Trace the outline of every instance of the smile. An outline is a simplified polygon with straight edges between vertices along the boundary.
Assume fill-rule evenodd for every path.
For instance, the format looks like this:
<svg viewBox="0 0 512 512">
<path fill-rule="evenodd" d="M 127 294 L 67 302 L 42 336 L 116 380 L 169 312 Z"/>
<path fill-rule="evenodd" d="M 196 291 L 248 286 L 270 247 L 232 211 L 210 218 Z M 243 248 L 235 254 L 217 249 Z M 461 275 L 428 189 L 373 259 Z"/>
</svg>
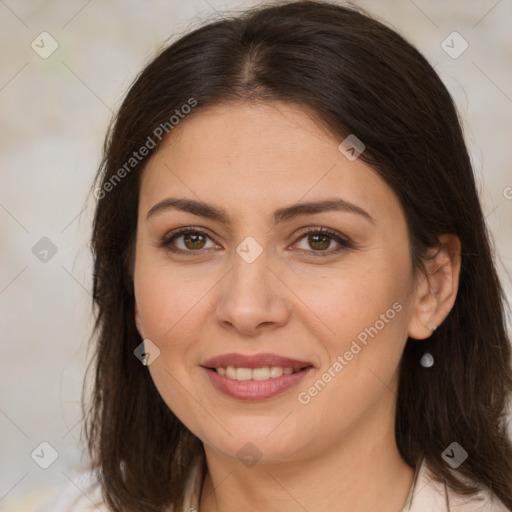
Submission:
<svg viewBox="0 0 512 512">
<path fill-rule="evenodd" d="M 296 360 L 271 354 L 259 354 L 248 356 L 240 354 L 225 354 L 206 361 L 201 365 L 215 389 L 232 398 L 254 401 L 268 399 L 289 390 L 293 387 L 313 369 L 313 365 L 308 362 Z"/>
</svg>

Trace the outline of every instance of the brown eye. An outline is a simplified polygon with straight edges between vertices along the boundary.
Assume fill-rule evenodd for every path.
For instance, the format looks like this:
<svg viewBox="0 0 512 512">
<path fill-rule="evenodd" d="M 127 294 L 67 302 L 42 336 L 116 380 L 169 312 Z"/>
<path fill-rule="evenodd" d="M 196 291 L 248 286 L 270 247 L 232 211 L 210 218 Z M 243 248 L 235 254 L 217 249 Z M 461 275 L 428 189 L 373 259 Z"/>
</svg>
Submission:
<svg viewBox="0 0 512 512">
<path fill-rule="evenodd" d="M 325 228 L 319 228 L 314 230 L 310 230 L 304 233 L 299 238 L 297 243 L 303 240 L 306 240 L 306 247 L 299 248 L 300 252 L 315 256 L 328 256 L 356 246 L 351 241 L 335 231 L 332 231 Z M 221 248 L 215 244 L 209 235 L 202 231 L 190 228 L 186 228 L 173 233 L 166 235 L 161 241 L 159 245 L 163 248 L 171 252 L 192 255 L 195 253 L 200 254 L 205 250 L 209 248 Z M 333 243 L 338 245 L 334 249 L 330 249 Z M 209 239 L 213 245 L 206 247 Z"/>
<path fill-rule="evenodd" d="M 187 249 L 193 250 L 202 249 L 205 244 L 205 238 L 202 234 L 198 233 L 188 233 L 183 235 L 183 242 Z"/>
<path fill-rule="evenodd" d="M 330 244 L 333 239 L 331 237 L 321 234 L 313 234 L 308 236 L 308 242 L 311 248 L 315 249 L 322 250 L 328 249 Z"/>
<path fill-rule="evenodd" d="M 177 232 L 165 236 L 160 243 L 160 246 L 170 251 L 175 252 L 188 253 L 199 252 L 207 248 L 207 242 L 212 239 L 204 232 L 187 228 Z M 215 243 L 212 247 L 218 247 Z"/>
<path fill-rule="evenodd" d="M 354 244 L 348 239 L 344 237 L 340 234 L 334 231 L 329 230 L 325 228 L 319 228 L 319 229 L 307 231 L 298 239 L 298 242 L 305 241 L 306 247 L 298 247 L 301 252 L 309 253 L 315 256 L 327 256 L 350 248 L 354 248 Z M 333 242 L 338 246 L 331 250 L 327 250 L 332 246 Z"/>
</svg>

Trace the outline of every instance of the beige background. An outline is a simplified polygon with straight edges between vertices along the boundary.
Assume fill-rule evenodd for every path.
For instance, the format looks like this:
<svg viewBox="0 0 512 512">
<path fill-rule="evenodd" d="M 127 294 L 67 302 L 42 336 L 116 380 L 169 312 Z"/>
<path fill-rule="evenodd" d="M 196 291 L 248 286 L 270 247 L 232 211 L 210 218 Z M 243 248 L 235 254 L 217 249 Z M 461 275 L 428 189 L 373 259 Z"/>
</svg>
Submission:
<svg viewBox="0 0 512 512">
<path fill-rule="evenodd" d="M 80 395 L 91 323 L 90 306 L 91 260 L 88 247 L 92 208 L 86 205 L 86 197 L 99 160 L 102 142 L 112 110 L 116 109 L 133 78 L 169 36 L 175 37 L 228 9 L 240 9 L 260 3 L 253 1 L 192 0 L 68 1 L 43 2 L 0 0 L 1 65 L 0 69 L 1 155 L 0 187 L 1 257 L 0 290 L 1 365 L 0 424 L 0 511 L 28 510 L 43 497 L 75 476 L 80 462 Z M 383 19 L 419 48 L 439 72 L 458 105 L 479 184 L 482 201 L 496 245 L 499 269 L 508 297 L 512 297 L 512 284 L 509 274 L 512 267 L 512 187 L 511 157 L 512 81 L 512 2 L 508 0 L 455 1 L 397 0 L 355 1 Z M 30 453 L 43 441 L 50 443 L 60 456 L 48 469 L 41 469 L 32 459 Z M 458 31 L 470 46 L 461 56 L 453 60 L 440 45 L 452 31 Z M 45 60 L 31 48 L 31 42 L 45 30 L 58 42 L 58 49 Z M 58 252 L 46 262 L 39 261 L 31 249 L 42 237 L 50 238 Z"/>
</svg>

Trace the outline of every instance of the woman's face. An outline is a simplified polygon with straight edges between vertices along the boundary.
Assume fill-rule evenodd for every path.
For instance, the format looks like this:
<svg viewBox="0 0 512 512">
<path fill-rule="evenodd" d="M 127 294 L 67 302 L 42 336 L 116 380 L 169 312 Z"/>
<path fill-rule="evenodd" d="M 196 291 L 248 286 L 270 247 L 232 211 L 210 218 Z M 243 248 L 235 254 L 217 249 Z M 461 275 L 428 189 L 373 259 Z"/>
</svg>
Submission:
<svg viewBox="0 0 512 512">
<path fill-rule="evenodd" d="M 404 214 L 394 193 L 370 166 L 339 151 L 340 141 L 327 135 L 299 107 L 279 102 L 254 105 L 230 104 L 205 110 L 180 122 L 147 165 L 141 183 L 134 278 L 137 326 L 141 335 L 159 348 L 160 354 L 148 368 L 163 399 L 184 424 L 204 442 L 206 448 L 224 456 L 256 461 L 296 460 L 328 451 L 357 432 L 372 435 L 394 419 L 399 360 L 415 317 L 415 290 Z M 175 234 L 186 227 L 189 233 Z"/>
</svg>

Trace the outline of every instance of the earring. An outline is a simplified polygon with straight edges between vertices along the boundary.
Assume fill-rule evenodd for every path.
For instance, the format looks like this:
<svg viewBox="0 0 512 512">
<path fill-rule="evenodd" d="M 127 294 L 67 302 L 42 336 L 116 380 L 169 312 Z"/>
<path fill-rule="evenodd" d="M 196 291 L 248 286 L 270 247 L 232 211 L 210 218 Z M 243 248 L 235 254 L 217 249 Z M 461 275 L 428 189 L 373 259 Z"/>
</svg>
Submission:
<svg viewBox="0 0 512 512">
<path fill-rule="evenodd" d="M 420 360 L 420 365 L 426 368 L 431 368 L 434 364 L 434 359 L 432 355 L 428 352 L 424 353 Z"/>
<path fill-rule="evenodd" d="M 420 361 L 420 365 L 426 368 L 431 368 L 434 364 L 434 359 L 431 353 L 427 352 L 425 352 L 421 358 Z M 431 330 L 432 334 L 437 328 L 437 326 L 426 326 Z"/>
</svg>

